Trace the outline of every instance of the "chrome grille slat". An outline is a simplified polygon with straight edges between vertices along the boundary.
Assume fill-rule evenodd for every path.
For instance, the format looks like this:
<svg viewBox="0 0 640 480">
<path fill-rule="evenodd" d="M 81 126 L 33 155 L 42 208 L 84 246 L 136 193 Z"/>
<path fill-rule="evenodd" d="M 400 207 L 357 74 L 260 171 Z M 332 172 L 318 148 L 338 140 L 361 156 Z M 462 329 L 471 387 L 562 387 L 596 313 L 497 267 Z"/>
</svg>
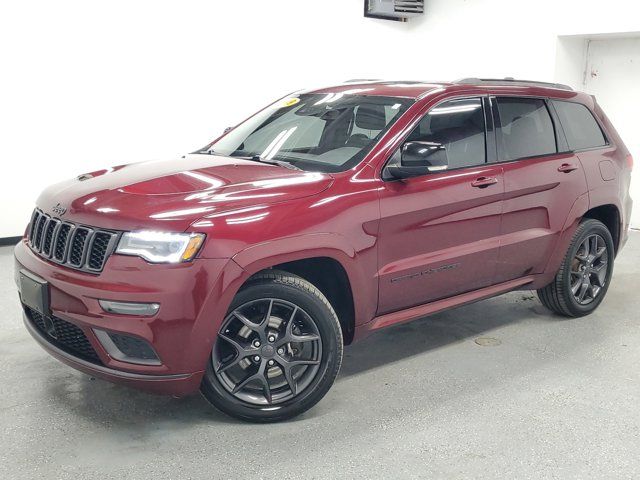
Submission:
<svg viewBox="0 0 640 480">
<path fill-rule="evenodd" d="M 78 267 L 82 266 L 85 255 L 88 238 L 90 234 L 90 230 L 83 227 L 77 227 L 71 239 L 71 245 L 69 253 L 68 263 L 73 266 Z"/>
<path fill-rule="evenodd" d="M 106 258 L 106 253 L 116 245 L 114 245 L 117 235 L 111 233 L 98 231 L 92 238 L 90 249 L 89 248 L 90 254 L 87 259 L 87 268 L 90 270 L 101 270 Z"/>
<path fill-rule="evenodd" d="M 34 237 L 36 228 L 40 214 L 38 210 L 34 210 L 30 224 L 29 229 L 29 235 L 28 237 L 30 242 L 33 242 Z"/>
<path fill-rule="evenodd" d="M 69 237 L 73 229 L 72 225 L 66 223 L 62 223 L 59 228 L 54 244 L 53 253 L 53 259 L 58 262 L 65 263 Z"/>
<path fill-rule="evenodd" d="M 47 223 L 43 233 L 42 248 L 42 252 L 44 256 L 51 257 L 52 246 L 55 238 L 56 231 L 58 227 L 60 222 L 54 219 L 50 219 Z"/>
<path fill-rule="evenodd" d="M 27 238 L 31 249 L 37 254 L 49 260 L 67 267 L 96 274 L 101 272 L 106 261 L 115 248 L 120 232 L 96 229 L 87 226 L 74 224 L 45 214 L 37 208 L 32 215 Z"/>
<path fill-rule="evenodd" d="M 35 237 L 33 245 L 36 250 L 40 253 L 41 246 L 44 227 L 45 227 L 48 217 L 42 214 L 40 214 L 37 224 Z"/>
</svg>

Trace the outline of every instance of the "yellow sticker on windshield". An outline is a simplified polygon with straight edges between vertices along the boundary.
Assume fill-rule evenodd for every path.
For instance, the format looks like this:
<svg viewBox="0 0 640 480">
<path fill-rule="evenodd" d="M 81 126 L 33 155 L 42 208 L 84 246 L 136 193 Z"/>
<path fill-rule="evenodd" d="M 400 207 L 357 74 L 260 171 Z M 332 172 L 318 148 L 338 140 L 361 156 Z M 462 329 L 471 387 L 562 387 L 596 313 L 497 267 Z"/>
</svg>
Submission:
<svg viewBox="0 0 640 480">
<path fill-rule="evenodd" d="M 290 107 L 300 102 L 300 99 L 298 98 L 289 98 L 284 101 L 283 104 L 284 107 Z"/>
</svg>

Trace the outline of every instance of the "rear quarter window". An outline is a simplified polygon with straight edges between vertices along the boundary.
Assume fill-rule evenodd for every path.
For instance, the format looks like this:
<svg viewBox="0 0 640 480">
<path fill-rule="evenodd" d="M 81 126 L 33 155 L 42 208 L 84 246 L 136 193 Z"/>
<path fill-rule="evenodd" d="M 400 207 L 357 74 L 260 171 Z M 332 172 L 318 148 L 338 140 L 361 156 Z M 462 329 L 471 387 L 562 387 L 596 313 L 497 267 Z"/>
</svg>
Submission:
<svg viewBox="0 0 640 480">
<path fill-rule="evenodd" d="M 557 112 L 563 127 L 569 147 L 573 150 L 578 150 L 602 147 L 608 144 L 601 129 L 590 110 L 585 106 L 581 104 L 572 102 L 553 100 L 552 102 Z"/>
</svg>

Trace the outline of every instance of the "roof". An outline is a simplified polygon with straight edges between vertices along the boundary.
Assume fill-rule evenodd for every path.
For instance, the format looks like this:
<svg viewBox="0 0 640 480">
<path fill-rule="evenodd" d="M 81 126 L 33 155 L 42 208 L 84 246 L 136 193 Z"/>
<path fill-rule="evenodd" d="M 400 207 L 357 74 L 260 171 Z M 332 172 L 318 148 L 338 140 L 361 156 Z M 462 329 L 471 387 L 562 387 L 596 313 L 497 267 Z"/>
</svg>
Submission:
<svg viewBox="0 0 640 480">
<path fill-rule="evenodd" d="M 509 77 L 501 79 L 471 78 L 466 78 L 458 80 L 452 83 L 458 84 L 471 85 L 500 86 L 523 86 L 547 88 L 557 89 L 561 90 L 574 91 L 571 87 L 563 84 L 528 80 L 520 80 Z"/>
<path fill-rule="evenodd" d="M 355 90 L 353 93 L 362 93 L 368 95 L 397 97 L 414 98 L 418 98 L 431 91 L 441 88 L 445 84 L 438 82 L 432 83 L 428 82 L 408 81 L 357 80 L 353 80 L 340 85 L 312 90 L 307 93 L 337 93 Z"/>
<path fill-rule="evenodd" d="M 559 96 L 572 96 L 576 93 L 568 86 L 562 84 L 524 80 L 519 80 L 508 77 L 503 79 L 491 79 L 469 78 L 448 82 L 397 81 L 376 80 L 362 79 L 348 81 L 343 84 L 309 91 L 309 93 L 334 93 L 345 92 L 360 93 L 368 95 L 412 98 L 416 99 L 421 98 L 437 90 L 463 90 L 476 89 L 480 92 L 490 92 L 495 89 L 502 93 L 510 91 L 520 94 L 532 93 L 537 94 L 541 89 L 547 92 L 552 91 Z"/>
</svg>

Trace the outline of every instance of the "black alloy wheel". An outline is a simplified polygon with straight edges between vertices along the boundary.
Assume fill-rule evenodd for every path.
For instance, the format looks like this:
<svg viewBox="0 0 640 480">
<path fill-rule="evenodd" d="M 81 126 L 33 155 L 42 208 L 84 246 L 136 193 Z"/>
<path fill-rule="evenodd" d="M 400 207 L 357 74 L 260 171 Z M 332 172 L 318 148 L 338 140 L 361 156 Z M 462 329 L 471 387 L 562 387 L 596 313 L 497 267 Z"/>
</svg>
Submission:
<svg viewBox="0 0 640 480">
<path fill-rule="evenodd" d="M 570 272 L 571 280 L 571 290 L 578 305 L 587 305 L 594 301 L 603 290 L 607 282 L 608 264 L 608 250 L 604 238 L 598 234 L 591 234 L 580 245 L 573 259 Z"/>
<path fill-rule="evenodd" d="M 317 326 L 311 317 L 303 310 L 292 303 L 281 299 L 266 298 L 251 301 L 236 308 L 226 318 L 218 336 L 219 340 L 213 350 L 213 365 L 217 378 L 226 389 L 239 400 L 255 405 L 270 405 L 277 404 L 294 397 L 309 385 L 317 373 L 322 355 L 322 344 Z"/>
<path fill-rule="evenodd" d="M 204 395 L 214 406 L 231 416 L 245 420 L 261 422 L 278 421 L 296 416 L 312 407 L 326 394 L 336 378 L 342 359 L 342 334 L 339 321 L 331 305 L 317 288 L 302 278 L 286 272 L 270 270 L 253 276 L 237 294 L 221 324 L 201 388 Z"/>
<path fill-rule="evenodd" d="M 603 300 L 609 287 L 613 271 L 613 266 L 615 255 L 615 249 L 611 233 L 603 223 L 594 219 L 586 219 L 581 222 L 573 236 L 571 243 L 560 268 L 552 282 L 536 292 L 544 306 L 558 314 L 569 317 L 578 317 L 590 314 L 598 307 Z"/>
</svg>

